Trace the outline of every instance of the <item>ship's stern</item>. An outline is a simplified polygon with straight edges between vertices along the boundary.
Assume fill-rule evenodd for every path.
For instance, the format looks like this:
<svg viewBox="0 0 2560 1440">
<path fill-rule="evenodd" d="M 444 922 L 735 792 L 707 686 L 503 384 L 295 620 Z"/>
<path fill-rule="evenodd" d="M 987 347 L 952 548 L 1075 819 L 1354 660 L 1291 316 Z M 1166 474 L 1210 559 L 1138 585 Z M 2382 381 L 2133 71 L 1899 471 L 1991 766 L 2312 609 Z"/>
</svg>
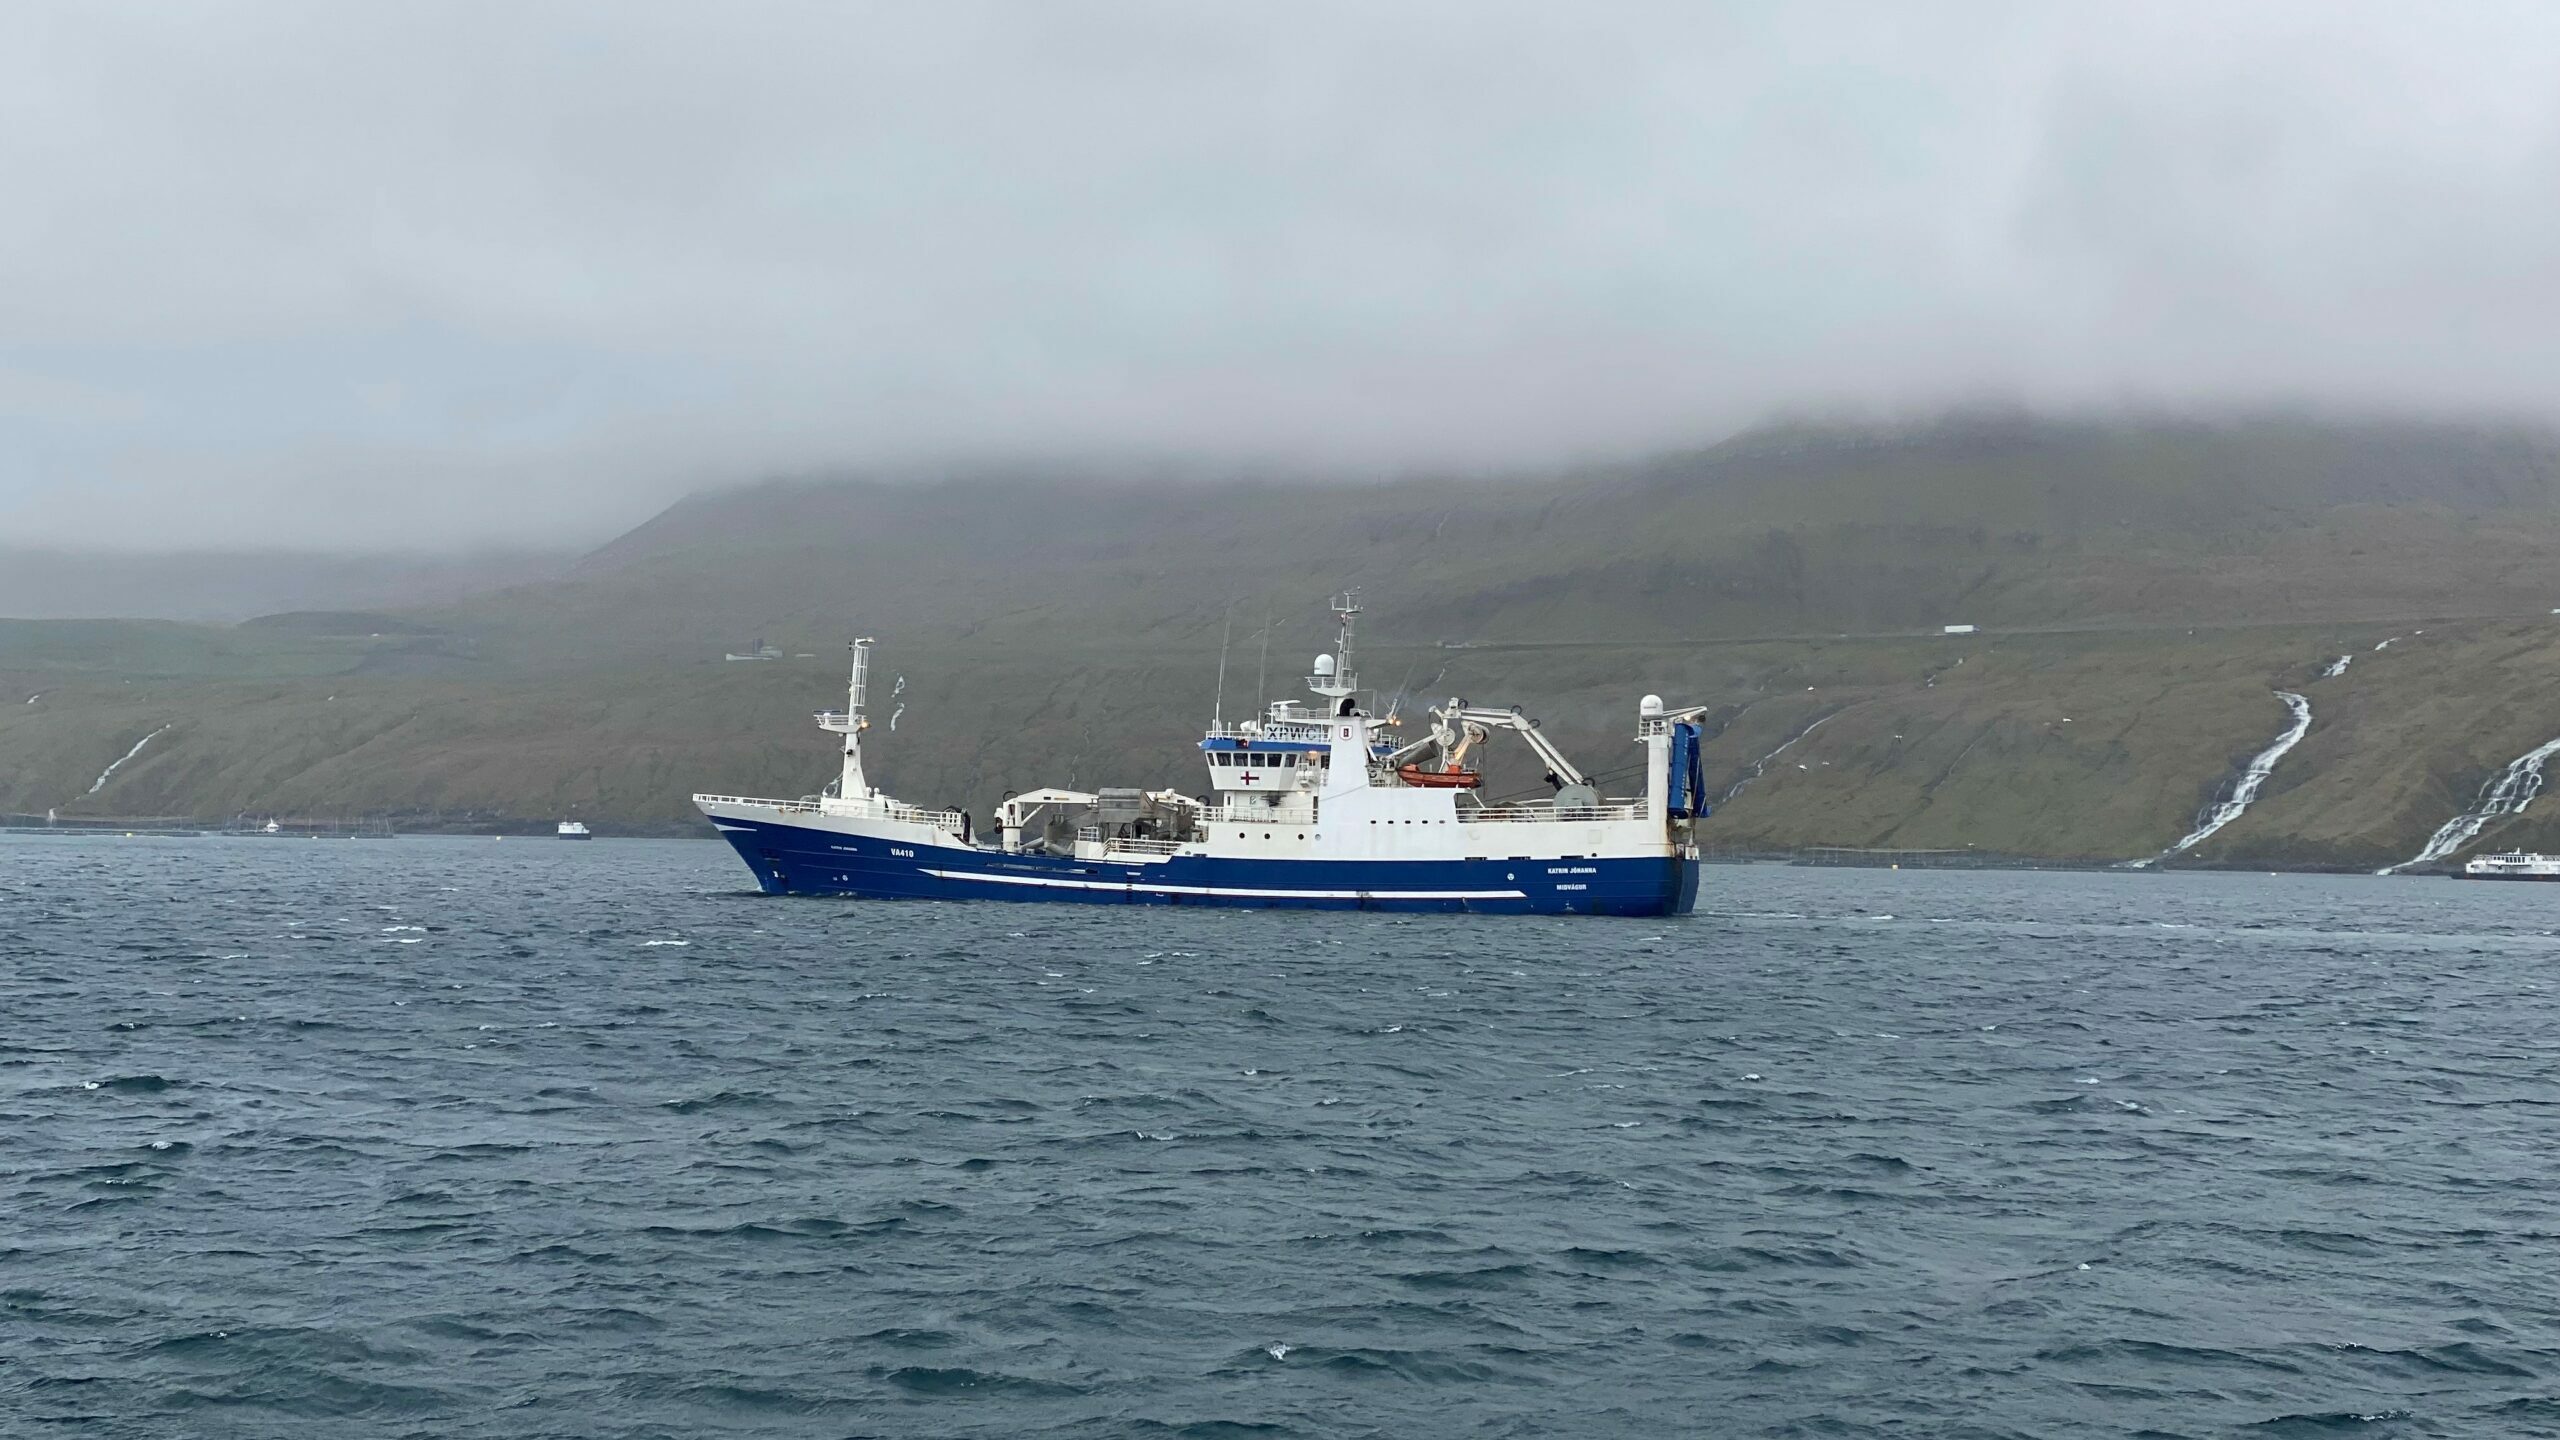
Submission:
<svg viewBox="0 0 2560 1440">
<path fill-rule="evenodd" d="M 1694 911 L 1701 885 L 1702 863 L 1693 853 L 1675 854 L 1672 862 L 1675 868 L 1673 879 L 1671 904 L 1667 913 L 1674 915 L 1688 915 Z"/>
</svg>

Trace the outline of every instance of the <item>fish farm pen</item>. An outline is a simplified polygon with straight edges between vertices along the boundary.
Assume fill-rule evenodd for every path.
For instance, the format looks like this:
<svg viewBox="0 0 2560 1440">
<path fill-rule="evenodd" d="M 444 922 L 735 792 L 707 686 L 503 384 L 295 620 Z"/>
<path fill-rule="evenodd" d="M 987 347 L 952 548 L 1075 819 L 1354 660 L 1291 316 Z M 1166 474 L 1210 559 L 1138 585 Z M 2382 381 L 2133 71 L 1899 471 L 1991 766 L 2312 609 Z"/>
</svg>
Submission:
<svg viewBox="0 0 2560 1440">
<path fill-rule="evenodd" d="M 1811 847 L 1791 852 L 1787 857 L 1791 863 L 1804 866 L 1918 869 L 1981 869 L 2054 868 L 2055 862 L 1972 848 L 1956 849 L 1904 849 L 1837 847 Z"/>
</svg>

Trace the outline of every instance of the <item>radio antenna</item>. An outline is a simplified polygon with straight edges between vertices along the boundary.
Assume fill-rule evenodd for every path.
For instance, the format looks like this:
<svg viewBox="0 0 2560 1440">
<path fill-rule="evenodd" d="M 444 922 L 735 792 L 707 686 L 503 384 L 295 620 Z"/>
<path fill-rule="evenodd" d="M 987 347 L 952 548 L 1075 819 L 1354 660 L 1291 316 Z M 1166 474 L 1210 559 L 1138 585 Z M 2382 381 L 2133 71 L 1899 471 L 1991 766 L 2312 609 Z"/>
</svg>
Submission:
<svg viewBox="0 0 2560 1440">
<path fill-rule="evenodd" d="M 1232 615 L 1234 604 L 1232 598 L 1226 610 L 1218 667 L 1215 697 L 1213 704 L 1212 734 L 1223 734 L 1223 692 L 1232 627 Z"/>
<path fill-rule="evenodd" d="M 1265 712 L 1267 697 L 1267 670 L 1269 643 L 1273 619 L 1272 602 L 1266 597 L 1266 621 L 1262 629 L 1261 660 L 1257 674 L 1257 694 L 1255 714 L 1257 719 Z"/>
</svg>

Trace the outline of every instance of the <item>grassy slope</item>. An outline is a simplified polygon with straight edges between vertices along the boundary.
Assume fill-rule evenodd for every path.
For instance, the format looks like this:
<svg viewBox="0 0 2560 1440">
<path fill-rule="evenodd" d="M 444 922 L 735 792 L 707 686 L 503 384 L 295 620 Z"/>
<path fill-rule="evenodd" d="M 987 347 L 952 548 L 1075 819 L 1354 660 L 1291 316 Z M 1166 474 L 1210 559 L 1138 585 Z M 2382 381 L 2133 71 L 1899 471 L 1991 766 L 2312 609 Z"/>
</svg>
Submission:
<svg viewBox="0 0 2560 1440">
<path fill-rule="evenodd" d="M 683 826 L 692 788 L 801 794 L 826 776 L 828 750 L 806 712 L 840 700 L 842 640 L 853 626 L 882 634 L 882 688 L 907 675 L 907 720 L 871 736 L 878 773 L 909 799 L 985 805 L 1006 789 L 1059 781 L 1199 784 L 1187 747 L 1206 714 L 1227 607 L 1237 610 L 1228 713 L 1249 705 L 1264 606 L 1276 613 L 1269 693 L 1284 695 L 1323 636 L 1320 597 L 1333 583 L 1365 583 L 1374 609 L 1366 678 L 1419 696 L 1523 703 L 1596 772 L 1625 766 L 1632 700 L 1644 691 L 1717 704 L 1709 760 L 1727 785 L 1815 717 L 1832 717 L 1722 809 L 1713 835 L 1739 848 L 1831 844 L 1980 848 L 2075 858 L 2127 858 L 2164 846 L 2286 719 L 2271 687 L 2305 688 L 2317 720 L 2256 810 L 2197 854 L 2206 862 L 2369 864 L 2401 858 L 2560 712 L 2545 584 L 2560 550 L 2560 468 L 2539 436 L 2449 427 L 2023 425 L 1973 419 L 1895 435 L 1779 432 L 1635 468 L 1493 485 L 1420 480 L 1344 493 L 1268 483 L 1212 491 L 1158 481 L 1056 487 L 1016 476 L 947 487 L 774 486 L 694 500 L 586 560 L 570 579 L 397 617 L 347 616 L 232 628 L 0 624 L 0 683 L 48 692 L 35 706 L 0 704 L 0 812 L 407 814 L 538 820 L 573 812 L 621 827 Z M 815 660 L 736 666 L 715 657 L 760 635 Z M 77 793 L 136 738 L 172 726 L 92 801 Z M 2320 663 L 2353 648 L 2348 675 L 2311 684 Z M 1987 627 L 1966 640 L 1924 633 L 1953 618 Z"/>
<path fill-rule="evenodd" d="M 2375 632 L 2276 626 L 2230 631 L 1771 642 L 1685 647 L 1371 651 L 1368 669 L 1497 703 L 1524 703 L 1595 774 L 1628 766 L 1627 719 L 1639 687 L 1722 701 L 1706 754 L 1719 791 L 1814 718 L 1830 717 L 1719 811 L 1713 841 L 1745 850 L 1826 844 L 1987 849 L 2073 858 L 2129 858 L 2164 846 L 2286 719 L 2270 688 L 2297 685 L 2313 698 L 2316 726 L 2254 811 L 2199 854 L 2213 862 L 2375 865 L 2403 858 L 2505 761 L 2560 729 L 2560 628 L 2507 622 L 2456 626 L 2370 653 Z M 830 662 L 686 666 L 470 683 L 416 676 L 72 685 L 0 716 L 0 810 L 196 815 L 402 813 L 415 822 L 588 815 L 627 827 L 683 825 L 692 788 L 803 794 L 827 774 L 827 745 L 806 717 L 839 693 Z M 1185 749 L 1208 702 L 1214 651 L 1160 653 L 1135 663 L 1096 653 L 988 656 L 953 647 L 883 651 L 883 675 L 912 674 L 900 733 L 874 732 L 874 767 L 904 795 L 984 805 L 1005 789 L 1052 781 L 1197 784 Z M 174 722 L 95 802 L 76 793 L 138 737 Z M 2346 677 L 2313 682 L 2319 663 L 2351 644 L 2361 653 Z M 1515 753 L 1494 769 L 1496 788 L 1535 788 Z M 958 727 L 950 716 L 1003 714 L 999 727 Z"/>
</svg>

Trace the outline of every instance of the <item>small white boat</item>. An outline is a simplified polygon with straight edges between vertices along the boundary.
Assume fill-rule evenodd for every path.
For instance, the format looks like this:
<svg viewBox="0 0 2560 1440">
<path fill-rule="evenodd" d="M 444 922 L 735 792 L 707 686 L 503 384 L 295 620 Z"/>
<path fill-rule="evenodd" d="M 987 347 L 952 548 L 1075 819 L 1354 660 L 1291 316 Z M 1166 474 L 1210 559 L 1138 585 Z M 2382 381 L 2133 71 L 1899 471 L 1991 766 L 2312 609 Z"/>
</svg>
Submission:
<svg viewBox="0 0 2560 1440">
<path fill-rule="evenodd" d="M 587 840 L 592 838 L 592 834 L 588 827 L 581 822 L 573 820 L 563 820 L 558 823 L 557 834 L 559 838 L 569 840 Z"/>
<path fill-rule="evenodd" d="M 2524 852 L 2520 850 L 2474 857 L 2463 866 L 2458 878 L 2504 880 L 2560 880 L 2560 856 Z"/>
</svg>

